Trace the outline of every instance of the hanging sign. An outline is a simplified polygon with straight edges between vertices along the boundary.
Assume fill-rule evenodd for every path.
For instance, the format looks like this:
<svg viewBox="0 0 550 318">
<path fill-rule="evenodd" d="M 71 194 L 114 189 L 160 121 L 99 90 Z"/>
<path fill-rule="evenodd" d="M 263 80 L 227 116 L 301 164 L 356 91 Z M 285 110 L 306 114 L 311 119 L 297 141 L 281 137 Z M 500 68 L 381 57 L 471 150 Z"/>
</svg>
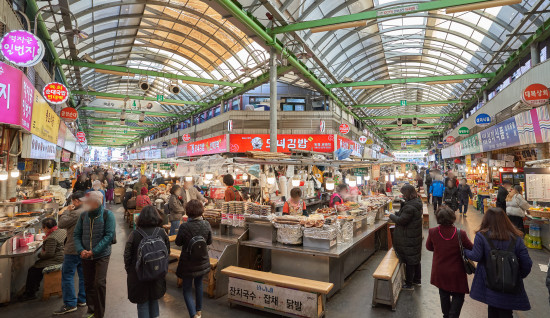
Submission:
<svg viewBox="0 0 550 318">
<path fill-rule="evenodd" d="M 534 107 L 543 105 L 547 103 L 550 97 L 548 88 L 545 85 L 536 83 L 530 85 L 525 88 L 522 94 L 522 101 L 527 104 Z"/>
<path fill-rule="evenodd" d="M 43 43 L 36 35 L 24 30 L 15 30 L 5 34 L 0 40 L 0 51 L 6 60 L 20 67 L 30 67 L 39 63 L 42 59 L 45 52 Z"/>
<path fill-rule="evenodd" d="M 437 145 L 438 150 L 439 149 L 443 149 L 444 145 L 443 146 L 443 142 L 438 142 Z"/>
<path fill-rule="evenodd" d="M 363 144 L 365 144 L 367 142 L 368 138 L 365 136 L 360 136 L 359 138 L 359 142 Z"/>
<path fill-rule="evenodd" d="M 406 141 L 406 145 L 415 145 L 417 144 L 417 140 L 415 139 L 407 139 Z"/>
<path fill-rule="evenodd" d="M 341 124 L 339 127 L 339 132 L 343 134 L 345 134 L 349 133 L 350 129 L 349 125 L 347 124 Z"/>
<path fill-rule="evenodd" d="M 162 147 L 165 148 L 168 146 L 168 142 L 164 141 L 162 144 Z"/>
<path fill-rule="evenodd" d="M 407 143 L 405 142 L 401 142 L 401 149 L 406 149 L 407 147 Z"/>
<path fill-rule="evenodd" d="M 228 120 L 227 124 L 227 128 L 228 132 L 232 132 L 233 128 L 233 120 Z"/>
<path fill-rule="evenodd" d="M 365 143 L 367 144 L 365 145 L 372 145 L 374 144 L 374 140 L 371 138 L 367 138 Z"/>
<path fill-rule="evenodd" d="M 410 12 L 418 10 L 418 5 L 408 5 L 410 6 L 395 7 L 377 11 L 377 17 L 381 17 L 389 15 L 404 14 L 406 14 Z"/>
<path fill-rule="evenodd" d="M 80 131 L 78 132 L 77 133 L 77 139 L 79 143 L 84 143 L 86 142 L 85 133 Z"/>
<path fill-rule="evenodd" d="M 62 104 L 68 99 L 69 95 L 68 89 L 62 84 L 57 82 L 53 82 L 44 86 L 43 92 L 43 96 L 49 103 L 54 104 Z"/>
<path fill-rule="evenodd" d="M 192 156 L 213 154 L 220 153 L 228 152 L 226 134 L 219 136 L 206 139 L 187 144 L 187 156 Z"/>
<path fill-rule="evenodd" d="M 23 137 L 23 146 L 21 156 L 22 158 L 39 159 L 54 160 L 56 156 L 57 150 L 56 144 L 52 143 L 37 136 L 32 134 L 25 134 Z"/>
<path fill-rule="evenodd" d="M 77 110 L 71 107 L 66 107 L 61 110 L 60 115 L 61 118 L 65 120 L 63 121 L 69 122 L 73 122 L 77 119 L 78 115 L 78 114 Z"/>
<path fill-rule="evenodd" d="M 320 123 L 320 132 L 323 133 L 325 132 L 326 125 L 324 120 L 321 120 Z"/>
<path fill-rule="evenodd" d="M 453 143 L 455 142 L 455 138 L 452 136 L 448 136 L 446 139 L 447 142 L 449 143 Z"/>
<path fill-rule="evenodd" d="M 19 126 L 30 132 L 31 128 L 31 123 L 33 108 L 34 93 L 35 89 L 25 75 L 17 69 L 4 63 L 0 62 L 0 123 Z"/>
<path fill-rule="evenodd" d="M 170 143 L 173 145 L 177 145 L 178 141 L 177 138 L 171 138 Z"/>
<path fill-rule="evenodd" d="M 486 125 L 491 123 L 491 118 L 488 114 L 482 113 L 478 115 L 477 115 L 475 119 L 475 123 L 478 125 Z"/>
<path fill-rule="evenodd" d="M 191 140 L 191 136 L 189 134 L 185 134 L 182 136 L 182 140 L 185 142 L 189 142 Z"/>
<path fill-rule="evenodd" d="M 48 141 L 53 143 L 57 143 L 59 128 L 60 121 L 59 117 L 48 104 L 40 94 L 39 92 L 35 90 L 33 104 L 31 126 L 31 133 L 36 135 Z"/>
<path fill-rule="evenodd" d="M 461 135 L 468 135 L 470 133 L 469 128 L 465 127 L 461 127 L 458 131 L 458 134 Z"/>
</svg>

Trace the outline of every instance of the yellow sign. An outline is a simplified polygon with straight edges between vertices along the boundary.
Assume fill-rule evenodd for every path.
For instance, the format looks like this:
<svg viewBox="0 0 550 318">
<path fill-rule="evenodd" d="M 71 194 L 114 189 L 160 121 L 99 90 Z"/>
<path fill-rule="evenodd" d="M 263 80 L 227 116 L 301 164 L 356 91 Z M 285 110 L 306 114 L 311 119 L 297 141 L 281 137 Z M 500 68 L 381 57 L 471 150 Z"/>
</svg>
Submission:
<svg viewBox="0 0 550 318">
<path fill-rule="evenodd" d="M 366 145 L 372 145 L 374 143 L 373 139 L 369 138 L 366 140 Z"/>
<path fill-rule="evenodd" d="M 143 174 L 144 176 L 146 169 L 147 165 L 146 164 L 142 164 L 141 167 L 140 171 L 142 176 Z"/>
<path fill-rule="evenodd" d="M 32 117 L 31 122 L 31 133 L 39 137 L 55 144 L 57 143 L 58 134 L 59 130 L 60 120 L 58 116 L 48 104 L 45 100 L 40 94 L 36 89 L 34 93 Z"/>
<path fill-rule="evenodd" d="M 471 167 L 471 155 L 466 155 L 465 158 L 465 162 L 467 167 Z"/>
</svg>

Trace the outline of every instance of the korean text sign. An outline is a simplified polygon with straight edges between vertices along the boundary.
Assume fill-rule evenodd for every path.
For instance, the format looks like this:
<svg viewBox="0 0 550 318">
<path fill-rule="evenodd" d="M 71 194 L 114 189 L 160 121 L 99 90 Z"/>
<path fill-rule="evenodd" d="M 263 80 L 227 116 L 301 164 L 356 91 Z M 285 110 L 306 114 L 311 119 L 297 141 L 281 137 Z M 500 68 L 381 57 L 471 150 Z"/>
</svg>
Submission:
<svg viewBox="0 0 550 318">
<path fill-rule="evenodd" d="M 43 95 L 44 97 L 49 103 L 54 104 L 59 104 L 63 103 L 68 99 L 69 95 L 68 89 L 62 84 L 57 82 L 53 82 L 46 85 L 45 86 L 43 90 Z"/>
<path fill-rule="evenodd" d="M 337 136 L 337 142 L 336 149 L 340 149 L 340 148 L 353 150 L 352 151 L 352 155 L 357 156 L 362 156 L 361 148 L 362 148 L 360 144 L 356 142 L 346 138 L 339 136 Z"/>
<path fill-rule="evenodd" d="M 39 93 L 35 89 L 34 94 L 34 101 L 33 105 L 32 118 L 31 133 L 32 133 L 48 141 L 53 143 L 57 143 L 57 139 L 59 130 L 60 119 L 58 116 Z"/>
<path fill-rule="evenodd" d="M 4 35 L 0 40 L 0 50 L 5 59 L 21 67 L 29 67 L 38 64 L 42 59 L 44 55 L 44 47 L 42 41 L 32 33 L 24 30 L 14 30 Z"/>
<path fill-rule="evenodd" d="M 334 151 L 334 135 L 316 135 L 294 134 L 279 134 L 277 137 L 277 152 L 290 153 L 292 149 L 306 150 L 311 151 L 328 153 Z M 250 151 L 270 151 L 270 138 L 269 134 L 232 134 L 230 137 L 230 152 L 235 153 L 240 153 Z"/>
<path fill-rule="evenodd" d="M 15 125 L 21 127 L 27 131 L 31 131 L 31 122 L 33 107 L 34 88 L 30 82 L 22 72 L 15 68 L 0 62 L 0 112 L 3 116 L 0 116 L 0 123 Z"/>
<path fill-rule="evenodd" d="M 512 117 L 479 133 L 481 141 L 481 144 L 483 151 L 490 151 L 505 148 L 519 146 L 520 144 L 520 138 L 516 126 L 516 122 L 514 117 Z"/>
<path fill-rule="evenodd" d="M 226 135 L 222 135 L 220 136 L 214 137 L 195 142 L 187 144 L 187 156 L 195 156 L 213 154 L 219 153 L 228 152 L 227 145 L 226 146 L 227 140 Z"/>
</svg>

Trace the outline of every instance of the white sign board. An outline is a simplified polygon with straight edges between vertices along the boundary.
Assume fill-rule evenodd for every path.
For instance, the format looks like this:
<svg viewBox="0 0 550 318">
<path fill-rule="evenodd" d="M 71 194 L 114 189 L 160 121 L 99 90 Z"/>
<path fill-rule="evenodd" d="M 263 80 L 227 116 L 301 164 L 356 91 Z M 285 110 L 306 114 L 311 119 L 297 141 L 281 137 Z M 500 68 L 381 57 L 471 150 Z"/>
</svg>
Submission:
<svg viewBox="0 0 550 318">
<path fill-rule="evenodd" d="M 54 160 L 56 157 L 57 149 L 57 145 L 43 139 L 35 135 L 24 134 L 23 139 L 23 148 L 21 156 L 22 158 L 37 159 L 41 159 Z"/>
<path fill-rule="evenodd" d="M 232 277 L 229 277 L 228 294 L 227 299 L 255 306 L 302 317 L 318 317 L 317 311 L 318 309 L 318 298 L 316 294 L 287 288 L 270 285 L 241 279 Z"/>
<path fill-rule="evenodd" d="M 527 200 L 532 201 L 550 201 L 550 175 L 546 174 L 526 174 L 526 184 Z"/>
</svg>

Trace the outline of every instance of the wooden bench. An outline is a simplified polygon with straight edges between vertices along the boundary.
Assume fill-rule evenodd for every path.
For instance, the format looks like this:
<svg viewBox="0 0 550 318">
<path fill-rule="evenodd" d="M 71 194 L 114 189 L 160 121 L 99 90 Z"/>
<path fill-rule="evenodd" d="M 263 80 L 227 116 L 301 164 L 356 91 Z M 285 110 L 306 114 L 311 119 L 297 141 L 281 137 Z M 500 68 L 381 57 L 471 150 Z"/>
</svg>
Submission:
<svg viewBox="0 0 550 318">
<path fill-rule="evenodd" d="M 62 282 L 61 284 L 62 269 L 61 265 L 53 265 L 43 269 L 43 291 L 42 300 L 48 300 L 51 296 L 55 295 L 62 296 Z"/>
<path fill-rule="evenodd" d="M 392 310 L 395 311 L 397 300 L 399 296 L 404 278 L 404 265 L 400 263 L 392 247 L 386 254 L 380 263 L 373 275 L 375 279 L 372 303 L 373 307 L 379 304 L 391 305 Z"/>
<path fill-rule="evenodd" d="M 423 205 L 423 216 L 422 214 L 423 220 L 423 227 L 425 228 L 429 228 L 429 211 L 427 205 Z"/>
<path fill-rule="evenodd" d="M 334 286 L 332 283 L 318 281 L 253 270 L 235 266 L 229 266 L 220 271 L 229 277 L 228 292 L 227 296 L 230 306 L 236 304 L 253 308 L 288 317 L 309 317 L 316 318 L 325 316 L 326 306 L 326 296 Z"/>
</svg>

